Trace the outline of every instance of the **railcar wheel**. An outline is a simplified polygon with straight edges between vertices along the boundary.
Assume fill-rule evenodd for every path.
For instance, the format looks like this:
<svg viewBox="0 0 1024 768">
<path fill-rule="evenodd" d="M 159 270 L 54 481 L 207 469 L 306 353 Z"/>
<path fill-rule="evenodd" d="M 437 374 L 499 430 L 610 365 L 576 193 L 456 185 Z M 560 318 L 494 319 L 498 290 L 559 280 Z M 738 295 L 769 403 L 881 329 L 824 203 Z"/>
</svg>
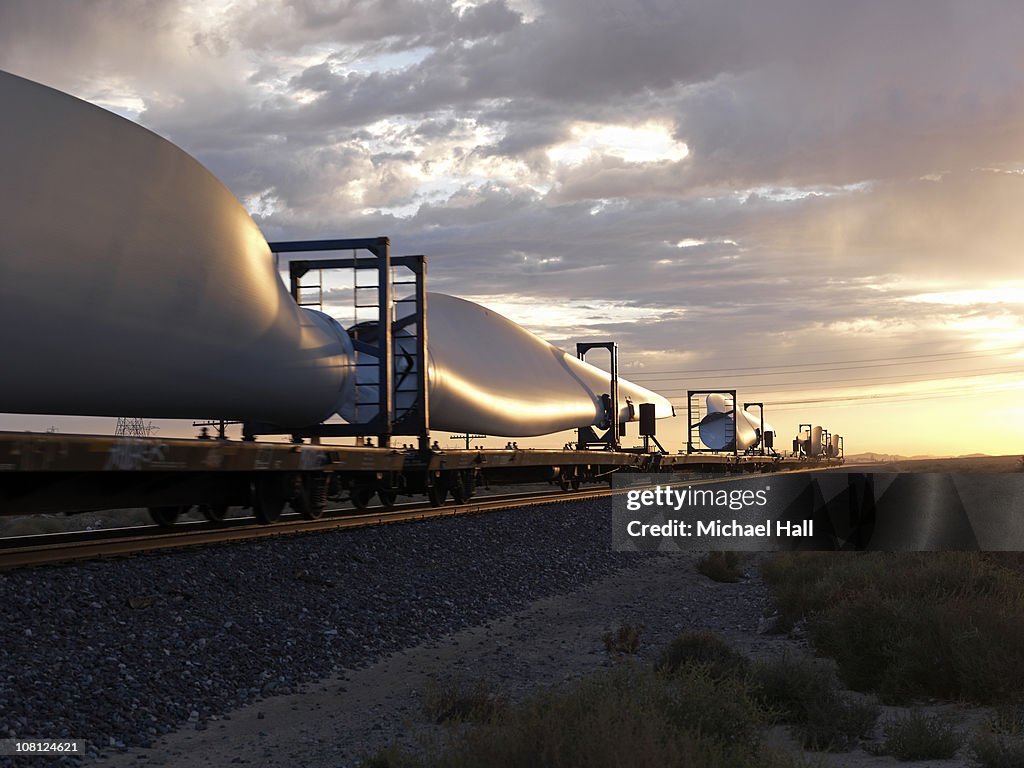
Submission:
<svg viewBox="0 0 1024 768">
<path fill-rule="evenodd" d="M 382 506 L 386 509 L 391 509 L 395 506 L 398 496 L 397 491 L 386 489 L 377 489 L 377 496 Z"/>
<path fill-rule="evenodd" d="M 354 487 L 350 492 L 350 500 L 356 510 L 362 511 L 367 508 L 375 492 L 373 488 L 364 486 Z"/>
<path fill-rule="evenodd" d="M 206 520 L 214 524 L 219 524 L 223 523 L 227 516 L 229 506 L 225 504 L 219 504 L 207 505 L 209 504 L 200 506 L 201 512 Z"/>
<path fill-rule="evenodd" d="M 581 484 L 581 480 L 578 474 L 574 474 L 570 480 L 570 486 L 573 491 L 579 491 Z"/>
<path fill-rule="evenodd" d="M 467 487 L 465 476 L 462 472 L 457 471 L 452 473 L 448 483 L 453 500 L 458 504 L 464 503 L 469 500 L 470 493 Z"/>
<path fill-rule="evenodd" d="M 304 519 L 313 520 L 321 518 L 325 511 L 327 503 L 327 480 L 323 477 L 296 478 L 294 489 L 294 495 L 290 502 L 292 506 Z"/>
<path fill-rule="evenodd" d="M 477 481 L 477 475 L 475 471 L 471 469 L 464 471 L 463 479 L 466 496 L 466 500 L 472 499 L 475 495 Z"/>
<path fill-rule="evenodd" d="M 280 478 L 268 477 L 261 477 L 254 483 L 253 500 L 253 514 L 259 524 L 270 524 L 275 522 L 279 519 L 288 500 L 288 496 Z"/>
<path fill-rule="evenodd" d="M 188 511 L 188 506 L 160 506 L 158 507 L 149 507 L 148 511 L 151 518 L 156 525 L 163 528 L 169 528 L 174 526 L 179 516 Z"/>
<path fill-rule="evenodd" d="M 326 484 L 326 499 L 338 501 L 342 499 L 342 489 L 339 474 L 337 473 L 331 473 Z"/>
<path fill-rule="evenodd" d="M 460 504 L 468 502 L 475 495 L 475 472 L 471 469 L 458 471 L 458 470 L 450 472 L 447 479 L 447 486 L 455 502 Z"/>
<path fill-rule="evenodd" d="M 448 489 L 444 480 L 440 478 L 436 478 L 434 483 L 428 488 L 427 493 L 429 500 L 433 507 L 438 507 L 444 504 L 448 494 Z"/>
<path fill-rule="evenodd" d="M 560 470 L 557 479 L 557 483 L 561 491 L 566 492 L 569 490 L 571 481 L 570 475 L 564 470 Z"/>
</svg>

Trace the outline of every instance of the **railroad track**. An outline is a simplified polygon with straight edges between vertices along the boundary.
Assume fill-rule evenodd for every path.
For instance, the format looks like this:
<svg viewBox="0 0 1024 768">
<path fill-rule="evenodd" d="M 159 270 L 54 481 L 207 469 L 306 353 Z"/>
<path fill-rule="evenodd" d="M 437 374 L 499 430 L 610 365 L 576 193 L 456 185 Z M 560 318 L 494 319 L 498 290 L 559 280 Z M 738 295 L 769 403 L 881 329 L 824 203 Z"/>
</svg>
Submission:
<svg viewBox="0 0 1024 768">
<path fill-rule="evenodd" d="M 105 529 L 94 531 L 22 536 L 0 539 L 0 571 L 21 567 L 62 563 L 81 560 L 128 556 L 140 553 L 280 537 L 349 528 L 466 515 L 519 507 L 607 497 L 624 491 L 601 486 L 593 489 L 566 492 L 562 490 L 483 496 L 461 503 L 450 503 L 436 508 L 424 501 L 401 504 L 389 509 L 380 507 L 353 514 L 350 507 L 327 509 L 325 517 L 308 521 L 293 513 L 270 525 L 254 523 L 252 517 L 231 518 L 216 526 L 201 521 L 180 523 L 172 529 L 149 526 Z M 658 482 L 664 485 L 719 483 L 747 478 L 751 475 L 715 476 L 709 477 L 666 477 Z M 806 468 L 776 472 L 773 476 L 798 473 L 823 471 L 828 468 Z"/>
<path fill-rule="evenodd" d="M 180 523 L 172 529 L 149 526 L 104 529 L 96 531 L 20 536 L 0 540 L 0 570 L 73 561 L 133 555 L 139 553 L 271 538 L 348 528 L 465 515 L 518 507 L 611 496 L 612 490 L 606 487 L 570 492 L 557 491 L 482 496 L 460 504 L 451 503 L 438 507 L 418 502 L 397 505 L 392 509 L 375 508 L 353 515 L 348 507 L 327 510 L 325 516 L 316 520 L 307 520 L 295 515 L 288 515 L 272 525 L 259 525 L 250 517 L 229 519 L 215 527 L 205 522 Z"/>
</svg>

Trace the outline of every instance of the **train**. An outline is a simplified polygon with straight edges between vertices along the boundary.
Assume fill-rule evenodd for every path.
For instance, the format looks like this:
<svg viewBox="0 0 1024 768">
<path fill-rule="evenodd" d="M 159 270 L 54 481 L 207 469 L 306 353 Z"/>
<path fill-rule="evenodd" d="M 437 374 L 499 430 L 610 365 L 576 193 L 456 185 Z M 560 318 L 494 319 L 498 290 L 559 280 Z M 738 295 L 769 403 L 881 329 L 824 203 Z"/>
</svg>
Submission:
<svg viewBox="0 0 1024 768">
<path fill-rule="evenodd" d="M 770 469 L 788 461 L 841 461 L 841 453 L 822 454 L 820 431 L 809 434 L 807 450 L 787 459 L 773 451 L 774 429 L 726 391 L 708 394 L 684 454 L 669 454 L 657 441 L 655 422 L 677 415 L 667 398 L 618 376 L 618 346 L 612 341 L 579 343 L 575 354 L 559 349 L 485 306 L 426 289 L 426 257 L 393 254 L 387 236 L 268 242 L 242 204 L 213 174 L 176 145 L 128 120 L 42 84 L 0 71 L 0 165 L 0 345 L 8 374 L 0 378 L 0 412 L 189 419 L 242 424 L 243 440 L 226 441 L 223 428 L 210 440 L 0 433 L 0 515 L 145 506 L 159 525 L 172 525 L 184 510 L 198 506 L 213 523 L 223 520 L 230 505 L 252 507 L 259 522 L 273 523 L 287 506 L 307 518 L 322 515 L 330 498 L 346 497 L 360 510 L 375 496 L 388 507 L 402 494 L 426 494 L 434 504 L 469 499 L 481 480 L 540 478 L 570 489 L 629 470 Z M 562 450 L 439 450 L 430 430 L 520 438 L 576 430 L 576 438 Z M 352 301 L 363 317 L 344 327 L 310 293 L 332 269 L 352 276 Z M 638 423 L 644 448 L 624 449 L 620 439 L 631 422 Z M 608 354 L 608 372 L 586 360 L 592 353 Z M 277 270 L 285 257 L 290 278 L 287 290 Z M 325 445 L 337 437 L 356 438 L 357 445 Z M 401 437 L 412 438 L 412 448 L 396 447 Z"/>
<path fill-rule="evenodd" d="M 288 508 L 308 519 L 320 518 L 333 501 L 350 503 L 353 511 L 363 511 L 376 499 L 379 506 L 390 509 L 402 496 L 424 496 L 433 505 L 468 502 L 482 485 L 544 482 L 569 493 L 591 483 L 609 483 L 618 472 L 719 474 L 775 471 L 842 464 L 842 457 L 805 457 L 772 453 L 668 453 L 639 449 L 579 449 L 575 445 L 561 449 L 457 449 L 365 446 L 208 439 L 176 439 L 48 433 L 2 432 L 0 436 L 0 515 L 67 513 L 126 508 L 146 508 L 157 525 L 170 526 L 189 510 L 197 509 L 212 523 L 223 522 L 232 506 L 250 508 L 258 523 L 275 523 Z"/>
</svg>

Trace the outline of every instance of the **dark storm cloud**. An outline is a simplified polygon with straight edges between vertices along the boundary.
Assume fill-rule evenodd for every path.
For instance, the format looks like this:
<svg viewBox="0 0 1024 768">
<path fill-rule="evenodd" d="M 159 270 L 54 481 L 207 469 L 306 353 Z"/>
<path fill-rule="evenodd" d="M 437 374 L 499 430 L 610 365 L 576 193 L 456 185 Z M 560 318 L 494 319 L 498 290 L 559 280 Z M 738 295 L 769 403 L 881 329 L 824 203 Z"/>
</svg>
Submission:
<svg viewBox="0 0 1024 768">
<path fill-rule="evenodd" d="M 322 2 L 318 0 L 288 0 L 280 3 L 237 3 L 227 12 L 224 24 L 242 46 L 266 51 L 295 52 L 306 46 L 329 41 L 336 43 L 358 43 L 393 38 L 417 37 L 427 31 L 452 24 L 453 15 L 444 2 L 419 2 L 404 0 L 343 0 L 339 2 Z"/>
</svg>

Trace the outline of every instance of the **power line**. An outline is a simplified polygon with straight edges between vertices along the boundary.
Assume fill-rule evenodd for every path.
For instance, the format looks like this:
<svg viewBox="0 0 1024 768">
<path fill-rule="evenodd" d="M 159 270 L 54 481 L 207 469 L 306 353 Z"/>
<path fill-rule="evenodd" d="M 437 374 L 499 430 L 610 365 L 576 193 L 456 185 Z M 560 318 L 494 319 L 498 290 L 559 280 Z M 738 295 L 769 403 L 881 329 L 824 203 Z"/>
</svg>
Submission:
<svg viewBox="0 0 1024 768">
<path fill-rule="evenodd" d="M 955 359 L 967 359 L 981 357 L 998 356 L 998 353 L 1011 350 L 1016 351 L 1024 350 L 1019 344 L 1006 347 L 992 348 L 970 352 L 953 352 L 883 358 L 791 364 L 768 366 L 756 366 L 731 368 L 685 369 L 676 370 L 625 372 L 626 376 L 631 379 L 655 375 L 687 375 L 698 373 L 728 374 L 732 371 L 762 371 L 780 368 L 791 369 L 827 365 L 839 365 L 867 363 L 883 363 L 893 365 L 902 364 L 910 360 L 921 360 L 925 358 L 933 358 L 923 362 L 944 362 Z M 821 371 L 838 370 L 847 370 L 851 368 L 822 368 Z M 856 365 L 852 367 L 880 367 L 873 365 Z M 816 372 L 810 369 L 802 372 Z M 711 378 L 705 376 L 693 378 Z"/>
<path fill-rule="evenodd" d="M 1005 392 L 1014 391 L 1010 388 L 1002 389 L 978 390 L 971 389 L 943 394 L 937 394 L 912 397 L 886 396 L 879 396 L 871 399 L 883 405 L 892 404 L 899 404 L 907 402 L 924 401 L 953 398 L 962 398 L 977 394 Z M 773 403 L 766 403 L 766 407 L 771 405 L 774 412 L 801 410 L 807 407 L 806 403 L 789 405 Z M 857 403 L 844 403 L 845 398 L 838 398 L 834 401 L 829 401 L 832 407 L 838 408 L 857 405 Z"/>
<path fill-rule="evenodd" d="M 920 378 L 921 374 L 905 374 L 896 376 L 876 377 L 848 377 L 840 381 L 833 379 L 823 379 L 794 382 L 786 382 L 764 385 L 767 391 L 772 392 L 779 391 L 785 388 L 799 388 L 815 384 L 835 384 L 835 387 L 820 387 L 820 389 L 831 389 L 848 387 L 850 382 L 880 382 L 887 381 L 905 383 L 954 380 L 989 375 L 1024 374 L 1024 369 L 1016 367 L 1006 368 L 985 369 L 974 371 L 962 371 L 950 376 Z M 663 395 L 667 393 L 676 394 L 690 391 L 686 389 L 659 389 L 658 393 Z M 752 388 L 758 385 L 745 385 Z"/>
<path fill-rule="evenodd" d="M 669 381 L 685 377 L 687 381 L 728 378 L 732 379 L 790 375 L 863 369 L 895 367 L 907 365 L 924 365 L 935 363 L 951 362 L 957 360 L 999 356 L 1003 356 L 1001 354 L 968 354 L 942 359 L 917 360 L 908 362 L 881 362 L 864 365 L 839 366 L 801 370 L 764 371 L 758 367 L 732 369 L 738 371 L 745 371 L 758 370 L 758 373 L 730 373 L 724 368 L 723 372 L 712 375 L 691 376 L 686 372 L 682 371 L 668 378 L 656 379 L 648 379 L 647 383 L 655 383 L 659 381 Z M 791 368 L 804 367 L 811 364 L 790 365 Z M 631 376 L 630 380 L 637 379 L 641 377 Z M 636 383 L 645 384 L 643 380 Z"/>
<path fill-rule="evenodd" d="M 894 395 L 871 395 L 871 394 L 808 399 L 800 400 L 787 400 L 765 403 L 766 406 L 797 405 L 865 400 L 877 400 L 891 398 L 895 400 L 926 400 L 966 394 L 979 394 L 1002 391 L 1006 391 L 1014 388 L 1010 387 L 980 389 L 972 387 L 966 387 L 957 389 L 939 390 L 934 393 L 908 396 Z"/>
<path fill-rule="evenodd" d="M 770 406 L 779 410 L 790 410 L 794 409 L 778 406 L 801 406 L 831 403 L 844 403 L 864 400 L 898 402 L 906 402 L 937 399 L 970 395 L 1012 391 L 1019 388 L 1011 386 L 1005 386 L 983 389 L 970 387 L 953 390 L 941 390 L 929 395 L 860 395 L 842 396 L 783 401 L 765 402 L 765 408 Z M 685 408 L 687 403 L 673 403 L 676 407 Z"/>
<path fill-rule="evenodd" d="M 749 345 L 741 347 L 735 345 L 730 347 L 715 345 L 714 352 L 722 354 L 728 354 L 753 358 L 770 357 L 777 358 L 784 355 L 797 353 L 806 354 L 835 353 L 836 349 L 834 345 L 827 347 L 809 347 L 793 342 L 781 342 L 775 347 L 771 341 L 765 342 L 757 341 L 758 349 L 752 351 Z M 901 337 L 888 337 L 895 344 L 906 344 L 908 336 L 915 346 L 920 346 L 920 342 L 914 338 L 915 332 L 908 332 Z M 841 350 L 845 353 L 865 352 L 878 350 L 878 344 L 867 346 L 848 347 Z M 623 358 L 628 354 L 623 352 Z"/>
</svg>

